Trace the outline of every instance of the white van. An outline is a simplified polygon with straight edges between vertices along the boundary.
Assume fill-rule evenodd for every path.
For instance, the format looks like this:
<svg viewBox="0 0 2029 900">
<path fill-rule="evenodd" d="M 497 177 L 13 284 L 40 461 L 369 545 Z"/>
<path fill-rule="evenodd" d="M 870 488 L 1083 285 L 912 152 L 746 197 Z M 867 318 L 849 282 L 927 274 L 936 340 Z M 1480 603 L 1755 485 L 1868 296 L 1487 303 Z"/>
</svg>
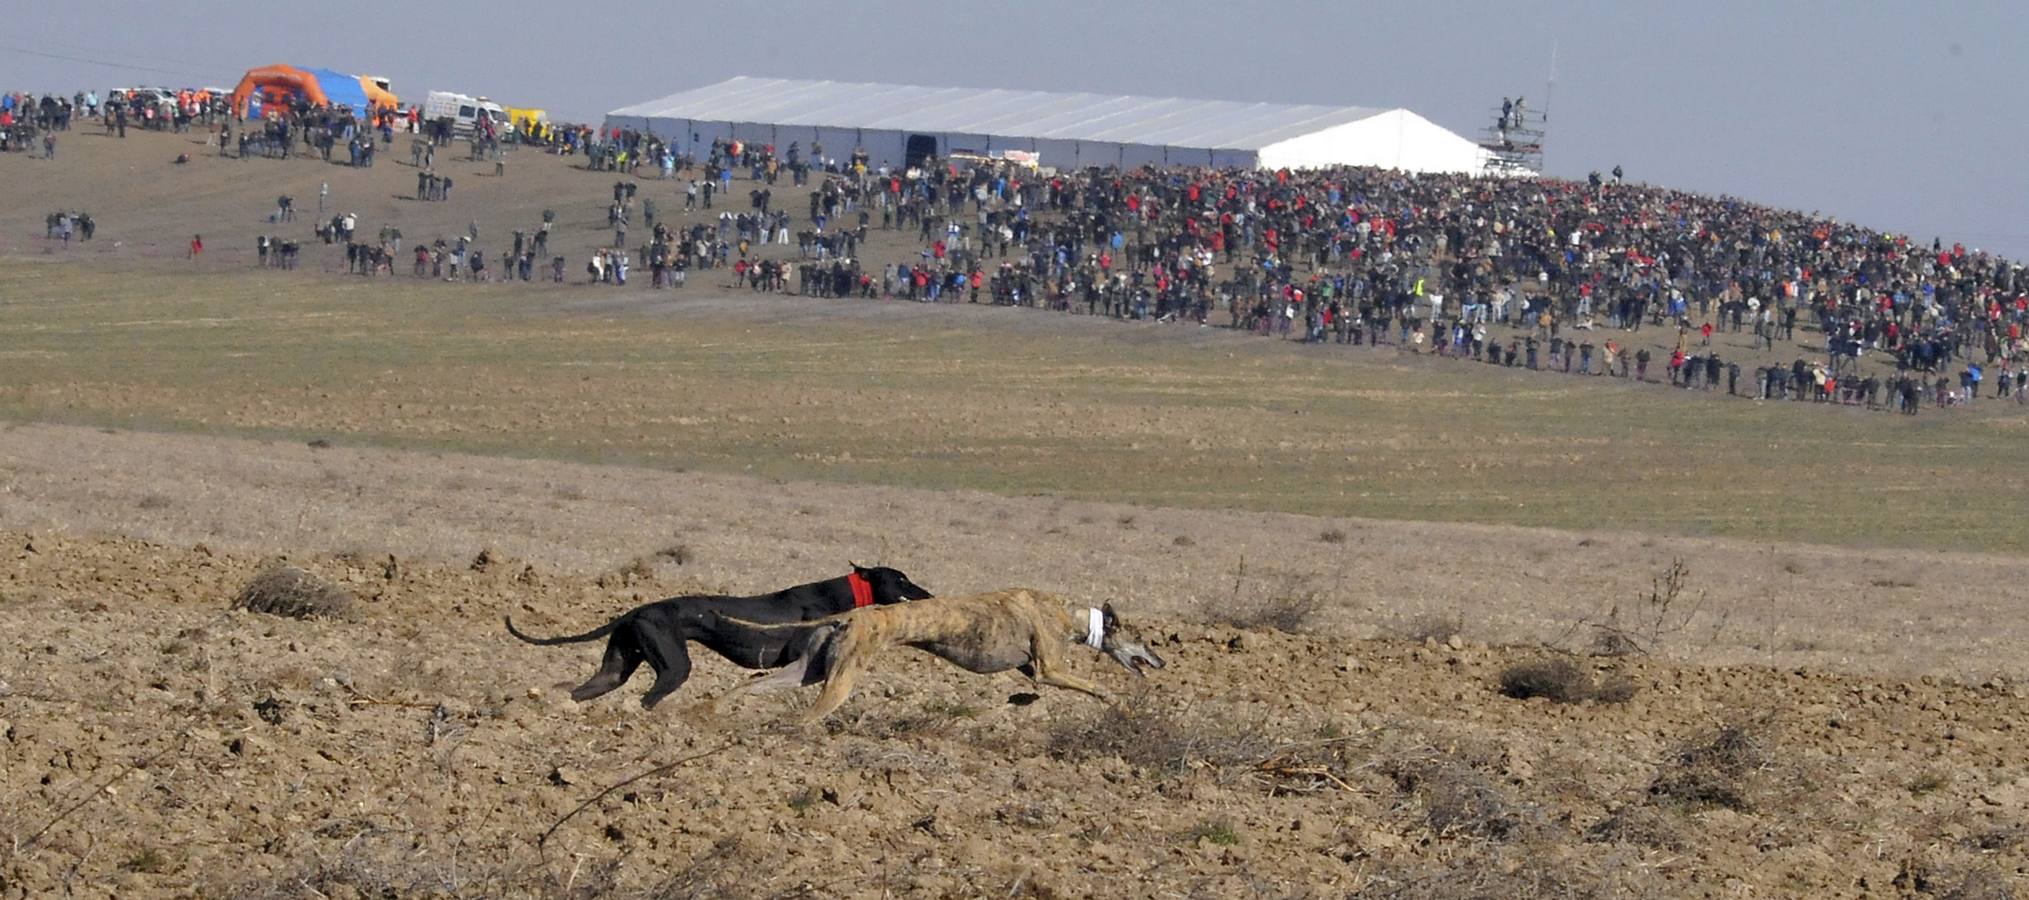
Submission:
<svg viewBox="0 0 2029 900">
<path fill-rule="evenodd" d="M 454 134 L 461 136 L 473 134 L 478 117 L 483 116 L 492 121 L 496 134 L 510 129 L 509 119 L 503 107 L 484 98 L 443 91 L 432 91 L 427 94 L 421 116 L 428 122 L 447 118 L 452 121 Z"/>
</svg>

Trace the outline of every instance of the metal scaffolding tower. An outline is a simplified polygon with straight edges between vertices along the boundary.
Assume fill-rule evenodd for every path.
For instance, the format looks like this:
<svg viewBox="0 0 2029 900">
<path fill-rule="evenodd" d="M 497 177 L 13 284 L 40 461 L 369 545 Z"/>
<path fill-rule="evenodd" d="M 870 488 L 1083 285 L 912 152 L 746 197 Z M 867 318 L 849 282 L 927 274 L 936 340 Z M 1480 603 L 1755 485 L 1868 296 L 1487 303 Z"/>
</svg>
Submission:
<svg viewBox="0 0 2029 900">
<path fill-rule="evenodd" d="M 1491 154 L 1487 166 L 1489 173 L 1501 175 L 1540 175 L 1543 167 L 1543 148 L 1546 132 L 1546 114 L 1540 109 L 1528 104 L 1524 98 L 1504 99 L 1502 108 L 1490 110 L 1488 118 L 1490 123 L 1482 133 L 1479 145 Z"/>
</svg>

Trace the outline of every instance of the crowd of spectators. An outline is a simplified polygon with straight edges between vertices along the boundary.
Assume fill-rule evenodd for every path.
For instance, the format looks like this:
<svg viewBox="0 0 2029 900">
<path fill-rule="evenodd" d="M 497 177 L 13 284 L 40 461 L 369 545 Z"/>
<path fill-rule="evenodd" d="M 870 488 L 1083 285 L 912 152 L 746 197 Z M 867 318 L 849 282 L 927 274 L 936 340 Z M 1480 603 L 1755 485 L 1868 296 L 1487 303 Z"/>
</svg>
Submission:
<svg viewBox="0 0 2029 900">
<path fill-rule="evenodd" d="M 1920 401 L 1954 405 L 1985 395 L 2025 400 L 2023 326 L 2029 322 L 2029 272 L 1999 256 L 1739 200 L 1606 180 L 1496 179 L 1350 169 L 1280 172 L 1171 167 L 1055 173 L 994 161 L 932 161 L 907 171 L 868 170 L 863 157 L 820 163 L 795 261 L 749 260 L 750 246 L 789 229 L 765 198 L 783 170 L 772 147 L 717 143 L 699 167 L 708 186 L 742 170 L 754 180 L 753 210 L 719 216 L 716 246 L 723 261 L 731 218 L 737 272 L 752 288 L 944 301 L 993 302 L 1134 319 L 1215 324 L 1312 343 L 1374 344 L 1528 369 L 1649 379 L 1651 354 L 1672 384 L 1750 396 L 1858 404 L 1913 411 Z M 874 227 L 913 234 L 916 254 L 873 272 L 850 250 Z M 614 133 L 604 153 L 653 159 L 657 144 L 648 136 Z M 1665 328 L 1662 354 L 1608 334 Z M 1716 335 L 1759 364 L 1747 373 L 1722 358 Z M 1771 361 L 1793 348 L 1806 352 L 1794 360 Z"/>
<path fill-rule="evenodd" d="M 1060 172 L 999 160 L 926 160 L 905 170 L 870 167 L 865 153 L 717 140 L 693 156 L 656 134 L 532 122 L 474 137 L 475 158 L 507 141 L 579 158 L 578 168 L 618 174 L 607 215 L 613 236 L 584 263 L 590 280 L 623 285 L 636 259 L 648 266 L 651 287 L 678 287 L 696 270 L 725 269 L 731 283 L 759 291 L 993 303 L 1150 321 L 1217 325 L 1319 345 L 1365 344 L 1540 371 L 1649 379 L 1652 356 L 1667 384 L 1766 398 L 1793 398 L 1910 409 L 1919 401 L 1955 404 L 1986 394 L 2024 400 L 2023 326 L 2029 322 L 2029 272 L 1993 254 L 1749 202 L 1604 179 L 1493 178 L 1342 168 L 1291 172 L 1174 167 Z M 240 123 L 240 154 L 348 150 L 352 164 L 366 166 L 397 130 L 425 133 L 414 115 L 381 114 L 361 123 L 348 111 L 296 106 Z M 73 98 L 10 95 L 0 101 L 0 120 L 54 133 L 81 109 L 116 130 L 128 119 L 167 129 L 216 121 L 223 137 L 234 122 L 219 98 L 195 95 L 106 103 L 82 93 Z M 501 255 L 509 278 L 562 280 L 564 262 L 530 240 Z M 420 199 L 448 200 L 448 183 L 428 167 L 445 135 L 429 134 L 412 147 Z M 483 254 L 454 247 L 426 267 L 419 246 L 416 272 L 487 278 Z M 392 273 L 395 248 L 367 245 L 348 254 L 355 271 Z M 657 192 L 680 215 L 657 214 Z M 550 220 L 515 235 L 550 233 Z"/>
</svg>

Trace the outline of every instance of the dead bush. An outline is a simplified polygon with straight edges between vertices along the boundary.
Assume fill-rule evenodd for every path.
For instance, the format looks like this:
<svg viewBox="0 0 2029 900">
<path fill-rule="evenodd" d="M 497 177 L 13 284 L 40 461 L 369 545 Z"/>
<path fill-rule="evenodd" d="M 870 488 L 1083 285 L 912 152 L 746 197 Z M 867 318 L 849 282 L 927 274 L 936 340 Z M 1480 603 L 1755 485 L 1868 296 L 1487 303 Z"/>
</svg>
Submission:
<svg viewBox="0 0 2029 900">
<path fill-rule="evenodd" d="M 1382 771 L 1394 780 L 1397 789 L 1419 801 L 1425 822 L 1432 831 L 1442 837 L 1464 836 L 1496 841 L 1516 840 L 1532 829 L 1538 818 L 1535 808 L 1519 803 L 1484 773 L 1442 753 L 1421 753 L 1382 761 Z"/>
<path fill-rule="evenodd" d="M 1585 667 L 1570 659 L 1558 658 L 1511 664 L 1500 673 L 1498 691 L 1505 696 L 1517 699 L 1543 697 L 1557 703 L 1578 703 L 1589 701 L 1608 703 L 1624 702 L 1634 695 L 1636 688 L 1631 679 L 1617 674 L 1598 679 Z"/>
<path fill-rule="evenodd" d="M 357 601 L 349 592 L 312 573 L 288 564 L 275 564 L 256 575 L 242 590 L 233 603 L 234 607 L 254 612 L 300 619 L 319 618 L 349 620 L 357 618 Z"/>
<path fill-rule="evenodd" d="M 1286 633 L 1301 633 L 1311 626 L 1316 616 L 1327 604 L 1327 598 L 1304 578 L 1284 576 L 1276 586 L 1256 595 L 1243 590 L 1247 574 L 1244 556 L 1236 565 L 1235 578 L 1230 594 L 1224 598 L 1200 598 L 1197 619 L 1211 624 L 1247 630 L 1274 630 Z"/>
<path fill-rule="evenodd" d="M 621 567 L 614 573 L 620 586 L 631 586 L 635 584 L 653 580 L 655 576 L 652 564 L 645 557 L 636 557 Z"/>
<path fill-rule="evenodd" d="M 1336 545 L 1344 544 L 1348 537 L 1346 532 L 1342 528 L 1332 527 L 1321 532 L 1318 539 L 1324 543 Z"/>
<path fill-rule="evenodd" d="M 665 559 L 680 566 L 688 564 L 696 558 L 693 550 L 686 544 L 676 544 L 657 551 L 654 555 L 660 559 Z"/>
<path fill-rule="evenodd" d="M 1578 625 L 1589 626 L 1593 634 L 1593 653 L 1612 656 L 1655 653 L 1664 642 L 1687 629 L 1702 610 L 1705 599 L 1703 595 L 1693 598 L 1686 595 L 1690 571 L 1681 559 L 1675 559 L 1665 571 L 1653 578 L 1651 591 L 1626 607 L 1617 602 L 1611 605 L 1603 621 L 1581 621 Z"/>
<path fill-rule="evenodd" d="M 1275 743 L 1257 723 L 1207 715 L 1187 716 L 1179 710 L 1154 704 L 1144 698 L 1054 723 L 1046 738 L 1046 751 L 1054 758 L 1074 761 L 1093 758 L 1116 757 L 1143 771 L 1158 774 L 1176 774 L 1201 766 L 1217 767 L 1250 764 L 1267 756 Z"/>
<path fill-rule="evenodd" d="M 1518 663 L 1509 666 L 1500 673 L 1498 690 L 1502 695 L 1516 699 L 1546 698 L 1558 703 L 1579 703 L 1594 697 L 1595 685 L 1591 674 L 1569 659 L 1559 658 Z"/>
<path fill-rule="evenodd" d="M 1650 849 L 1673 850 L 1682 848 L 1683 840 L 1673 822 L 1655 809 L 1640 805 L 1628 805 L 1617 810 L 1586 829 L 1584 835 L 1586 842 L 1624 844 Z"/>
<path fill-rule="evenodd" d="M 1305 633 L 1325 604 L 1324 599 L 1314 591 L 1277 592 L 1265 597 L 1243 601 L 1212 602 L 1203 604 L 1201 617 L 1212 624 L 1245 630 L 1273 630 L 1290 634 Z"/>
<path fill-rule="evenodd" d="M 1753 806 L 1753 778 L 1765 765 L 1764 751 L 1748 726 L 1735 724 L 1725 726 L 1681 745 L 1663 767 L 1648 790 L 1651 797 L 1694 808 L 1722 808 L 1745 812 Z"/>
<path fill-rule="evenodd" d="M 1365 749 L 1358 745 L 1365 735 L 1348 737 L 1336 735 L 1337 729 L 1331 728 L 1332 734 L 1318 740 L 1284 743 L 1253 765 L 1255 777 L 1268 788 L 1271 795 L 1302 794 L 1353 788 L 1350 783 L 1368 759 Z"/>
<path fill-rule="evenodd" d="M 151 493 L 142 497 L 138 502 L 138 508 L 145 510 L 157 510 L 169 508 L 172 504 L 170 498 L 161 494 Z"/>
</svg>

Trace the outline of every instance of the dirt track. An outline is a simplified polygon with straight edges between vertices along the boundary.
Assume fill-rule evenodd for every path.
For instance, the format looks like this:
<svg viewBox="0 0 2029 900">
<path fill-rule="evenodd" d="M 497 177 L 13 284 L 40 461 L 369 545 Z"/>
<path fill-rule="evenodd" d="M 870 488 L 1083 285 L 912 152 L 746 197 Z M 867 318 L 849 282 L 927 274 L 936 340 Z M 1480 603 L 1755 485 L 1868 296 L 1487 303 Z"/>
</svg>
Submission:
<svg viewBox="0 0 2029 900">
<path fill-rule="evenodd" d="M 848 560 L 897 564 L 940 593 L 962 593 L 1025 584 L 1167 617 L 1200 617 L 1236 602 L 1243 606 L 1272 596 L 1316 596 L 1315 628 L 1356 638 L 1399 635 L 1444 622 L 1470 639 L 1499 643 L 1547 642 L 1644 594 L 1675 558 L 1690 569 L 1686 603 L 1702 600 L 1700 615 L 1671 642 L 1676 653 L 1704 664 L 1804 665 L 1886 675 L 2029 676 L 2018 653 L 2029 637 L 2016 611 L 2029 603 L 2022 563 L 2009 557 L 1763 544 L 1711 539 L 1170 509 L 981 494 L 810 483 L 555 462 L 36 425 L 0 428 L 0 527 L 130 535 L 181 546 L 197 543 L 255 553 L 347 553 L 461 563 L 488 547 L 552 570 L 590 578 L 682 545 L 694 561 L 670 573 L 706 585 L 747 592 L 835 575 Z"/>
<path fill-rule="evenodd" d="M 1873 578 L 2002 578 L 2008 560 L 1782 549 L 1771 562 L 1720 541 L 1644 547 L 1640 537 L 1156 510 L 377 451 L 19 425 L 0 434 L 5 479 L 0 624 L 12 638 L 0 656 L 0 829 L 34 846 L 0 865 L 11 895 L 71 888 L 85 895 L 589 895 L 658 887 L 668 896 L 1273 896 L 1866 895 L 2000 885 L 2029 866 L 2029 795 L 2019 745 L 2029 706 L 2014 683 L 1984 674 L 2012 665 L 1998 618 L 1888 641 L 1897 587 L 1844 606 L 1754 617 L 1772 566 L 1795 566 L 1817 605 Z M 595 648 L 526 648 L 499 632 L 503 611 L 546 630 L 590 624 L 641 597 L 704 585 L 750 589 L 835 574 L 847 557 L 895 563 L 943 593 L 1024 582 L 1086 600 L 1113 596 L 1172 662 L 1118 720 L 1079 696 L 1047 691 L 1032 705 L 1009 705 L 1019 678 L 979 678 L 898 654 L 825 730 L 805 734 L 776 724 L 809 697 L 754 698 L 714 720 L 696 706 L 739 678 L 715 659 L 667 706 L 642 714 L 636 685 L 581 707 L 556 688 L 590 673 Z M 1637 687 L 1632 701 L 1562 706 L 1495 693 L 1503 668 L 1544 656 L 1527 645 L 1580 612 L 1528 572 L 1599 571 L 1570 597 L 1632 596 L 1635 580 L 1673 552 L 1685 556 L 1712 610 L 1671 646 L 1698 664 L 1586 660 Z M 225 610 L 237 588 L 278 548 L 365 598 L 363 622 L 299 622 Z M 1238 601 L 1316 589 L 1325 605 L 1301 635 L 1202 624 L 1208 603 L 1230 604 L 1233 560 L 1244 549 L 1251 573 Z M 542 830 L 610 783 L 729 740 L 734 746 L 595 802 L 537 850 Z M 1745 725 L 1732 769 L 1688 766 L 1682 752 L 1729 722 Z M 1464 619 L 1457 645 L 1352 638 L 1429 624 L 1434 614 Z M 622 564 L 680 544 L 692 562 L 621 576 Z M 1419 549 L 1451 542 L 1476 548 L 1437 575 Z M 1906 678 L 1921 667 L 1972 673 L 1973 686 Z M 1080 667 L 1119 689 L 1128 676 L 1089 660 Z M 1587 554 L 1614 557 L 1614 566 L 1553 565 Z M 1751 636 L 1821 647 L 1752 649 Z"/>
</svg>

